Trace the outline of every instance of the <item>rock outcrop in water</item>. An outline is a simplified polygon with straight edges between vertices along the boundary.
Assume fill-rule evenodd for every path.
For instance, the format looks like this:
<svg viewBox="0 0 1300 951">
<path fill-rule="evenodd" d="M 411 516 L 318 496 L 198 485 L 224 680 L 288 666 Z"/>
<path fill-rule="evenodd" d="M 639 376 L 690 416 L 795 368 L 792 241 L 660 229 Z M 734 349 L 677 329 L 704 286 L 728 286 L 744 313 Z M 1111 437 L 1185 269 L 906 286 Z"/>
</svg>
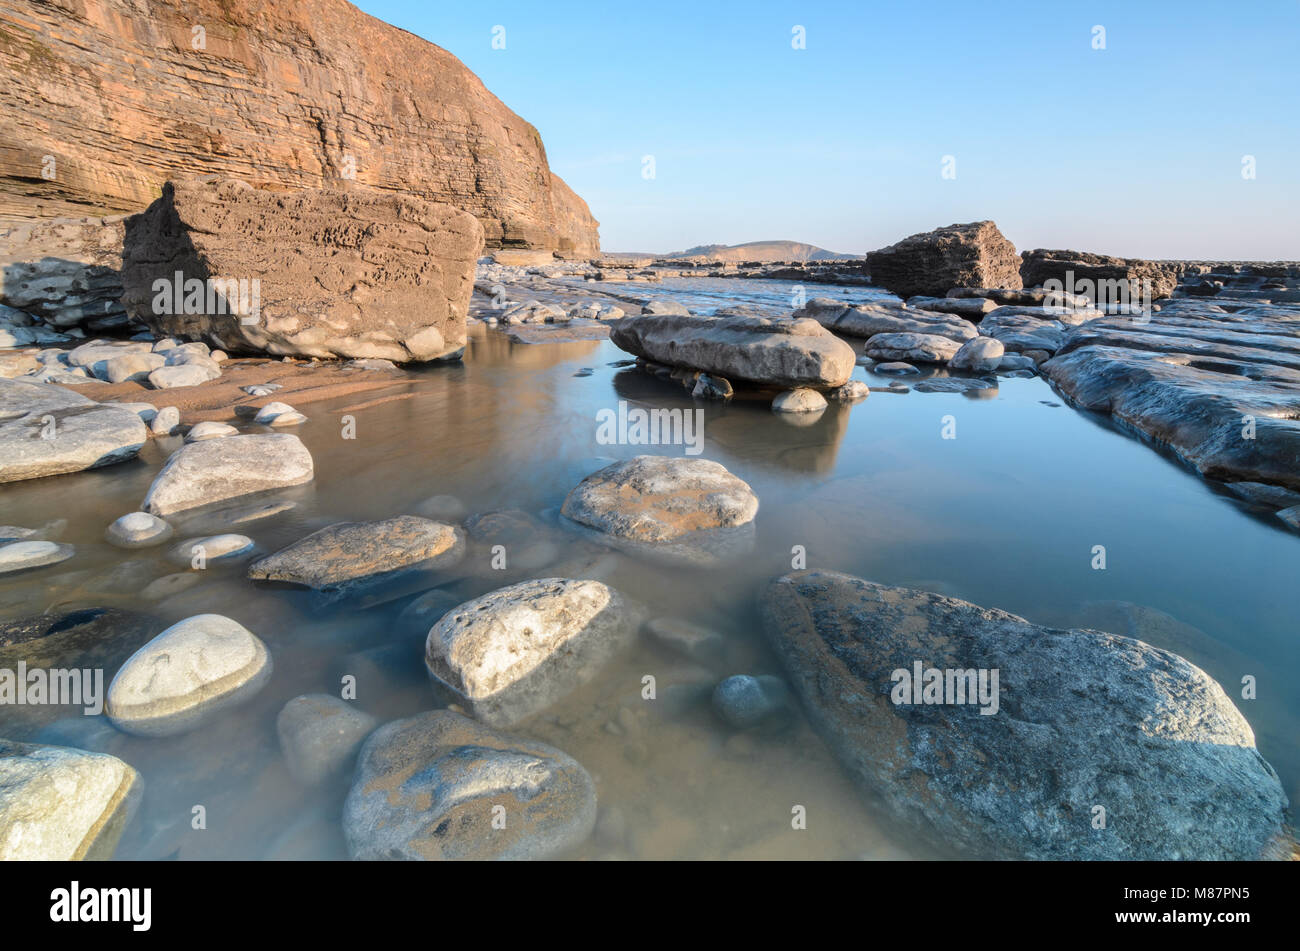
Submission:
<svg viewBox="0 0 1300 951">
<path fill-rule="evenodd" d="M 917 295 L 942 297 L 953 287 L 1021 288 L 1020 261 L 1011 242 L 1004 237 L 992 220 L 965 224 L 954 224 L 928 232 L 914 234 L 888 247 L 869 253 L 866 258 L 866 268 L 874 285 L 885 288 L 904 299 Z"/>
<path fill-rule="evenodd" d="M 835 572 L 805 571 L 781 577 L 768 588 L 761 603 L 766 632 L 813 724 L 854 779 L 896 818 L 924 832 L 944 847 L 988 858 L 1173 860 L 1282 858 L 1289 847 L 1284 826 L 1287 801 L 1275 772 L 1257 751 L 1252 730 L 1216 682 L 1180 657 L 1130 638 L 1093 631 L 1046 629 L 1009 614 L 923 591 L 880 585 Z M 913 672 L 918 662 L 925 669 L 964 671 L 998 671 L 996 704 L 957 701 L 956 689 L 944 702 L 945 674 L 940 674 L 939 702 L 914 703 L 910 690 L 900 696 L 895 671 Z M 1105 809 L 1105 828 L 1096 827 L 1097 807 Z"/>
<path fill-rule="evenodd" d="M 856 359 L 852 348 L 811 319 L 756 318 L 734 315 L 709 317 L 669 314 L 647 314 L 623 318 L 611 325 L 610 338 L 620 348 L 641 357 L 670 366 L 683 367 L 727 378 L 790 388 L 804 386 L 832 389 L 848 381 Z"/>
<path fill-rule="evenodd" d="M 483 247 L 482 230 L 474 217 L 453 207 L 371 189 L 310 189 L 293 193 L 259 192 L 243 181 L 202 179 L 166 183 L 161 199 L 127 222 L 123 265 L 124 305 L 132 316 L 162 335 L 208 341 L 224 350 L 321 357 L 382 358 L 398 362 L 429 361 L 462 351 L 465 344 L 465 320 L 473 287 L 475 263 Z"/>
<path fill-rule="evenodd" d="M 405 31 L 378 21 L 342 0 L 286 0 L 271 6 L 247 0 L 92 0 L 64 5 L 17 0 L 0 13 L 0 152 L 0 218 L 72 217 L 142 209 L 156 199 L 166 179 L 212 173 L 294 190 L 347 181 L 454 205 L 481 220 L 489 246 L 551 249 L 578 256 L 598 251 L 597 224 L 582 201 L 550 170 L 538 130 L 505 107 L 454 55 Z"/>
<path fill-rule="evenodd" d="M 1042 365 L 1042 371 L 1063 394 L 1079 407 L 1107 414 L 1160 445 L 1167 446 L 1207 478 L 1223 481 L 1264 483 L 1300 490 L 1300 306 L 1251 304 L 1232 308 L 1194 298 L 1167 302 L 1147 320 L 1116 317 L 1092 321 L 1074 330 L 1053 359 Z"/>
</svg>

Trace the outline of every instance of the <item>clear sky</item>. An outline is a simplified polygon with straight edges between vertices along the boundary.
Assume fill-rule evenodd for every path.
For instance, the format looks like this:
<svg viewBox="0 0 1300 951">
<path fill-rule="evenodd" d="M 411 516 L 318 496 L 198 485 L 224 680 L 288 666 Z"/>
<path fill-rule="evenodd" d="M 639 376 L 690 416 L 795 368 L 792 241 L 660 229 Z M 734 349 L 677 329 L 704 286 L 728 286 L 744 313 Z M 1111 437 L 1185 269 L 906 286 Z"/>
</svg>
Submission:
<svg viewBox="0 0 1300 951">
<path fill-rule="evenodd" d="M 789 239 L 856 254 L 944 224 L 992 218 L 1019 249 L 1048 247 L 1157 258 L 1300 259 L 1300 1 L 1028 0 L 852 2 L 645 2 L 361 0 L 360 9 L 438 44 L 460 58 L 507 106 L 540 129 L 553 168 L 591 205 L 605 250 L 664 252 L 700 244 Z M 495 27 L 504 27 L 504 49 L 492 48 Z M 805 49 L 794 49 L 795 27 L 804 27 Z M 1104 27 L 1105 49 L 1094 49 L 1095 27 Z M 1243 177 L 1245 156 L 1253 156 L 1254 178 Z M 643 175 L 645 156 L 654 158 L 654 178 Z"/>
</svg>

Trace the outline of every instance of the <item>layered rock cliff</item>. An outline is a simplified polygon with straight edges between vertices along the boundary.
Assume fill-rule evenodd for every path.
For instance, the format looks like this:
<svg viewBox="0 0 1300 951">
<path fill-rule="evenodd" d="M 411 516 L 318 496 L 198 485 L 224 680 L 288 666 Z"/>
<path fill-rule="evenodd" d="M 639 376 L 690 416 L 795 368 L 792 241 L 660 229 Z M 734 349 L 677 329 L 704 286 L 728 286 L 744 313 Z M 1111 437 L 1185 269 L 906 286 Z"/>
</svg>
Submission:
<svg viewBox="0 0 1300 951">
<path fill-rule="evenodd" d="M 549 249 L 580 256 L 598 252 L 597 223 L 582 200 L 550 170 L 538 130 L 505 107 L 456 57 L 431 43 L 368 16 L 342 0 L 136 0 L 5 0 L 0 15 L 0 220 L 84 216 L 141 210 L 159 197 L 164 180 L 203 173 L 235 177 L 264 187 L 305 188 L 346 180 L 453 205 L 478 217 L 488 246 Z"/>
</svg>

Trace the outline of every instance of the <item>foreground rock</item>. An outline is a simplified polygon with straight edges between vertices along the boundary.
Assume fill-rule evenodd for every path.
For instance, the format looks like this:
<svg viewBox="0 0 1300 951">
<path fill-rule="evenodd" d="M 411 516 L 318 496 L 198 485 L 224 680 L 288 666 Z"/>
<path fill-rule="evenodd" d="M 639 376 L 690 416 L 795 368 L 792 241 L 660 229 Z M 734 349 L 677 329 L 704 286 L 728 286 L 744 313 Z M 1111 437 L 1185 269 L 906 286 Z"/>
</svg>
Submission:
<svg viewBox="0 0 1300 951">
<path fill-rule="evenodd" d="M 982 857 L 1057 859 L 1205 860 L 1280 857 L 1287 801 L 1275 773 L 1257 752 L 1250 727 L 1216 682 L 1182 658 L 1129 638 L 1093 631 L 1044 629 L 1007 613 L 918 590 L 878 585 L 839 573 L 808 571 L 788 575 L 770 584 L 761 603 L 765 629 L 814 725 L 855 780 L 899 820 L 918 828 L 942 845 Z M 989 677 L 975 703 L 900 703 L 895 670 L 911 673 L 918 662 L 925 668 L 1000 672 L 996 692 Z M 1096 805 L 1106 809 L 1106 828 L 1093 828 Z"/>
<path fill-rule="evenodd" d="M 989 336 L 980 336 L 969 341 L 961 347 L 948 363 L 951 368 L 979 373 L 993 372 L 997 370 L 1005 353 L 1005 348 L 1001 341 Z"/>
<path fill-rule="evenodd" d="M 611 325 L 610 338 L 619 348 L 649 360 L 720 376 L 734 382 L 740 380 L 789 388 L 804 386 L 825 388 L 843 385 L 852 373 L 855 357 L 853 349 L 812 319 L 755 318 L 739 316 L 701 317 L 668 314 L 625 317 Z"/>
<path fill-rule="evenodd" d="M 387 724 L 374 732 L 361 750 L 353 786 L 344 806 L 343 824 L 349 850 L 354 859 L 456 860 L 514 860 L 551 858 L 562 855 L 584 842 L 594 826 L 596 815 L 596 787 L 587 772 L 567 754 L 544 744 L 498 732 L 452 712 L 440 710 Z"/>
<path fill-rule="evenodd" d="M 143 783 L 135 769 L 113 756 L 60 747 L 20 743 L 0 739 L 0 861 L 110 860 L 123 831 L 139 805 Z"/>
<path fill-rule="evenodd" d="M 152 483 L 141 508 L 151 515 L 162 516 L 251 494 L 303 484 L 312 480 L 314 471 L 311 455 L 298 437 L 289 434 L 231 436 L 187 444 L 172 455 Z"/>
<path fill-rule="evenodd" d="M 885 288 L 904 299 L 915 296 L 944 297 L 949 289 L 957 287 L 1022 288 L 1019 259 L 1013 245 L 1001 233 L 991 220 L 964 224 L 955 224 L 929 232 L 914 234 L 891 246 L 869 253 L 866 258 L 866 268 L 874 285 Z"/>
<path fill-rule="evenodd" d="M 958 316 L 912 308 L 902 304 L 885 301 L 851 306 L 845 303 L 827 298 L 815 298 L 793 313 L 795 317 L 816 319 L 822 326 L 837 333 L 853 337 L 870 338 L 882 333 L 918 333 L 942 336 L 961 342 L 972 339 L 978 332 L 971 322 Z"/>
<path fill-rule="evenodd" d="M 0 378 L 0 483 L 16 481 L 81 471 L 133 459 L 148 440 L 148 429 L 134 412 L 111 405 L 96 403 L 76 393 L 53 385 Z"/>
<path fill-rule="evenodd" d="M 237 622 L 220 615 L 208 614 L 191 617 L 172 625 L 133 654 L 118 671 L 109 688 L 106 711 L 115 726 L 128 733 L 150 737 L 175 735 L 199 728 L 221 712 L 248 700 L 266 684 L 272 671 L 272 661 L 262 641 Z"/>
<path fill-rule="evenodd" d="M 482 229 L 473 216 L 452 207 L 365 189 L 310 189 L 295 193 L 264 192 L 238 180 L 169 182 L 147 212 L 128 221 L 123 269 L 124 303 L 128 312 L 158 333 L 206 341 L 225 350 L 319 357 L 381 358 L 401 362 L 434 360 L 458 352 L 465 346 L 465 326 L 476 261 L 483 247 Z M 197 307 L 186 297 L 192 285 L 197 289 Z M 177 274 L 184 275 L 185 288 L 175 287 Z M 151 381 L 171 368 L 153 371 Z"/>
<path fill-rule="evenodd" d="M 1040 368 L 1061 393 L 1081 408 L 1109 414 L 1116 420 L 1171 450 L 1205 477 L 1226 482 L 1262 483 L 1300 491 L 1300 306 L 1253 305 L 1230 312 L 1213 304 L 1191 300 L 1168 302 L 1146 322 L 1114 317 L 1091 322 L 1075 330 L 1055 356 Z"/>
<path fill-rule="evenodd" d="M 707 460 L 642 455 L 604 468 L 587 477 L 566 496 L 561 513 L 573 522 L 594 532 L 600 540 L 658 560 L 708 566 L 752 549 L 758 500 L 748 485 L 718 463 Z"/>
<path fill-rule="evenodd" d="M 465 556 L 465 544 L 462 532 L 451 526 L 419 517 L 406 515 L 372 522 L 340 523 L 326 527 L 277 552 L 250 564 L 247 577 L 256 580 L 285 582 L 313 589 L 321 596 L 317 603 L 326 604 L 374 590 L 418 573 L 439 571 L 454 566 Z"/>
<path fill-rule="evenodd" d="M 424 661 L 432 678 L 453 692 L 477 719 L 496 727 L 512 725 L 548 707 L 594 676 L 632 640 L 639 618 L 618 592 L 598 581 L 550 578 L 528 581 L 501 589 L 450 610 L 429 630 Z"/>
</svg>

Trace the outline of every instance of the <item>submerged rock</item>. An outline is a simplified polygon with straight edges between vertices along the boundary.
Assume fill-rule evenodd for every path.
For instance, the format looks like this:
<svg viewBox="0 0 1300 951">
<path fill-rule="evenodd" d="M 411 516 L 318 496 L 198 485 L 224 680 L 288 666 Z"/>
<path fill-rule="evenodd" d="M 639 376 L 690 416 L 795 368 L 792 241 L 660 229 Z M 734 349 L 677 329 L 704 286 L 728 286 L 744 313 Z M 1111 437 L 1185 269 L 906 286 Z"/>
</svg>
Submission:
<svg viewBox="0 0 1300 951">
<path fill-rule="evenodd" d="M 191 617 L 172 625 L 135 652 L 118 671 L 109 688 L 106 712 L 117 728 L 141 736 L 166 736 L 187 732 L 207 723 L 222 711 L 248 700 L 266 684 L 272 671 L 272 661 L 262 641 L 237 622 L 221 615 L 207 614 Z"/>
<path fill-rule="evenodd" d="M 885 586 L 834 572 L 804 571 L 774 580 L 761 599 L 764 628 L 812 722 L 852 777 L 894 816 L 948 847 L 984 857 L 1055 859 L 1207 860 L 1278 857 L 1283 846 L 1286 799 L 1276 774 L 1256 749 L 1252 730 L 1216 682 L 1181 657 L 1129 638 L 1094 631 L 1046 629 L 1001 611 L 918 590 Z M 912 674 L 916 666 L 938 670 L 940 690 L 929 702 L 917 703 L 897 672 Z M 953 691 L 942 703 L 946 670 L 972 672 L 971 693 Z M 1094 827 L 1098 807 L 1105 809 L 1105 828 Z"/>
<path fill-rule="evenodd" d="M 56 564 L 72 557 L 75 553 L 74 546 L 43 540 L 27 540 L 0 545 L 0 575 Z"/>
<path fill-rule="evenodd" d="M 118 547 L 130 549 L 148 547 L 163 543 L 173 535 L 173 529 L 167 522 L 146 512 L 132 512 L 119 518 L 109 525 L 105 532 L 105 537 L 108 542 Z"/>
<path fill-rule="evenodd" d="M 344 806 L 343 823 L 350 853 L 354 859 L 458 860 L 481 859 L 518 860 L 558 857 L 582 843 L 593 830 L 597 813 L 595 786 L 587 772 L 567 754 L 537 741 L 502 734 L 450 711 L 438 710 L 390 723 L 376 730 L 362 747 L 352 789 Z"/>
<path fill-rule="evenodd" d="M 57 861 L 110 859 L 126 826 L 137 809 L 144 785 L 137 771 L 116 757 L 68 748 L 21 743 L 0 739 L 0 861 Z"/>
<path fill-rule="evenodd" d="M 739 380 L 789 387 L 837 387 L 849 379 L 856 359 L 852 348 L 813 320 L 730 316 L 702 317 L 671 315 L 643 315 L 624 318 L 611 326 L 610 339 L 623 350 L 658 363 L 697 370 L 733 381 Z"/>
<path fill-rule="evenodd" d="M 781 678 L 768 675 L 735 675 L 722 680 L 713 691 L 712 702 L 715 712 L 726 722 L 737 729 L 751 729 L 772 721 L 788 711 L 790 700 L 789 689 Z"/>
<path fill-rule="evenodd" d="M 703 459 L 642 456 L 612 464 L 587 477 L 567 495 L 561 510 L 564 517 L 594 532 L 599 539 L 641 554 L 673 562 L 712 564 L 751 549 L 754 540 L 753 519 L 760 503 L 748 485 L 718 463 Z"/>
<path fill-rule="evenodd" d="M 247 573 L 250 579 L 292 583 L 313 589 L 323 596 L 320 603 L 325 604 L 367 592 L 409 575 L 443 570 L 458 564 L 465 554 L 465 542 L 460 530 L 440 522 L 406 515 L 372 522 L 344 522 L 326 527 L 250 565 Z"/>
<path fill-rule="evenodd" d="M 309 452 L 296 436 L 289 434 L 259 434 L 233 436 L 187 444 L 171 456 L 150 487 L 142 506 L 144 511 L 160 516 L 273 489 L 303 484 L 313 479 L 313 463 Z"/>
<path fill-rule="evenodd" d="M 356 754 L 364 740 L 379 724 L 379 720 L 339 697 L 323 694 L 311 694 L 293 698 L 281 709 L 276 722 L 277 733 L 288 771 L 302 785 L 314 786 L 343 775 L 352 765 Z"/>
<path fill-rule="evenodd" d="M 779 393 L 773 400 L 771 409 L 775 412 L 784 413 L 819 413 L 825 410 L 828 404 L 826 398 L 814 389 L 800 388 Z"/>
<path fill-rule="evenodd" d="M 425 660 L 430 676 L 453 692 L 478 720 L 497 726 L 510 726 L 548 707 L 594 676 L 629 643 L 637 624 L 636 614 L 617 591 L 598 581 L 549 578 L 523 582 L 490 593 L 449 610 L 428 632 Z"/>
</svg>

